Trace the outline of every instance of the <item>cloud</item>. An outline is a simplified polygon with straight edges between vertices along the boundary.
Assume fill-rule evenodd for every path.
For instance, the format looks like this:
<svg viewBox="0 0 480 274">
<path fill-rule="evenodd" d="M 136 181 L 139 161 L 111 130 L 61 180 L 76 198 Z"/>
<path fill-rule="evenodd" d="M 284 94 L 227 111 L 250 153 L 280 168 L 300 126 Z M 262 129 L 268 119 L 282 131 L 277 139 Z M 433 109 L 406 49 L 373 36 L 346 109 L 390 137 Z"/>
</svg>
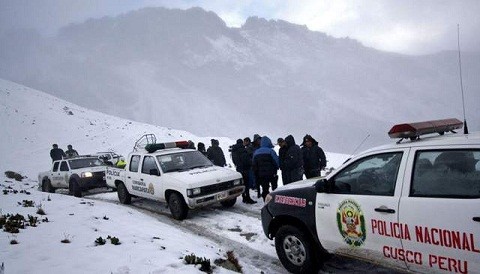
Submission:
<svg viewBox="0 0 480 274">
<path fill-rule="evenodd" d="M 81 22 L 92 17 L 114 16 L 144 7 L 159 6 L 184 9 L 197 6 L 216 13 L 231 27 L 240 27 L 250 15 L 270 19 L 282 19 L 296 24 L 305 25 L 312 30 L 324 32 L 335 37 L 350 37 L 358 40 L 365 45 L 379 49 L 410 54 L 423 54 L 446 50 L 455 50 L 457 45 L 456 25 L 461 25 L 461 42 L 463 50 L 480 51 L 480 16 L 480 0 L 425 0 L 421 1 L 409 0 L 402 1 L 388 0 L 372 0 L 368 1 L 348 0 L 329 1 L 325 0 L 271 0 L 257 1 L 251 0 L 241 1 L 221 0 L 209 1 L 187 0 L 143 0 L 139 1 L 95 0 L 40 0 L 36 1 L 22 0 L 0 0 L 0 31 L 13 28 L 35 28 L 45 34 L 53 34 L 61 27 L 73 22 Z"/>
</svg>

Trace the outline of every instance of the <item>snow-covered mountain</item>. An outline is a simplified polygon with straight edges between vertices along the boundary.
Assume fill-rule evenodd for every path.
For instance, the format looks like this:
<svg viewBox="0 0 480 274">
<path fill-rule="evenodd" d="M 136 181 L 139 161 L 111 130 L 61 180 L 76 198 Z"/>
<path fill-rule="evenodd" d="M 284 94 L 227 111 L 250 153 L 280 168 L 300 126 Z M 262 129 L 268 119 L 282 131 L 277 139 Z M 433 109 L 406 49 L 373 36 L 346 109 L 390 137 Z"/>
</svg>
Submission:
<svg viewBox="0 0 480 274">
<path fill-rule="evenodd" d="M 0 76 L 45 91 L 79 105 L 121 117 L 153 124 L 186 129 L 198 135 L 227 136 L 231 139 L 265 133 L 275 139 L 292 133 L 298 142 L 307 132 L 317 138 L 325 150 L 351 153 L 368 133 L 370 137 L 363 148 L 388 141 L 386 133 L 394 123 L 454 117 L 463 118 L 456 52 L 446 52 L 425 56 L 410 56 L 384 52 L 368 48 L 349 38 L 339 39 L 283 21 L 269 21 L 255 17 L 249 18 L 241 28 L 229 28 L 215 13 L 196 8 L 185 10 L 158 8 L 146 8 L 119 16 L 95 19 L 63 28 L 56 37 L 44 38 L 32 31 L 19 31 L 2 34 L 0 46 Z M 462 55 L 467 116 L 471 130 L 480 130 L 480 114 L 476 105 L 480 102 L 480 53 L 463 52 Z"/>
</svg>

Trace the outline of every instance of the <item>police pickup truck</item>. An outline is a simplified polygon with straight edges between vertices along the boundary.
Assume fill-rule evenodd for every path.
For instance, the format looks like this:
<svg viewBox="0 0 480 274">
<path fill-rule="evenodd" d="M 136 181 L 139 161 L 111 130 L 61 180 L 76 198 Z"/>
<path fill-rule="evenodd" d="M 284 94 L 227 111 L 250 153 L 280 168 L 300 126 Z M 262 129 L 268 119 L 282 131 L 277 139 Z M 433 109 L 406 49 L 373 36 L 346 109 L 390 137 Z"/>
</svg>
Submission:
<svg viewBox="0 0 480 274">
<path fill-rule="evenodd" d="M 155 143 L 146 145 L 144 149 L 139 149 L 129 154 L 125 170 L 107 166 L 106 175 L 106 181 L 109 186 L 117 189 L 118 197 L 121 203 L 130 204 L 132 196 L 136 196 L 159 201 L 166 201 L 172 215 L 175 219 L 182 220 L 186 218 L 189 210 L 219 202 L 226 207 L 230 207 L 234 205 L 238 196 L 244 191 L 244 187 L 241 174 L 231 169 L 215 166 L 203 154 L 196 150 L 187 148 L 189 142 Z"/>
<path fill-rule="evenodd" d="M 462 127 L 462 122 L 455 118 L 425 122 L 395 125 L 389 132 L 391 138 L 401 138 L 398 143 L 371 149 L 348 160 L 337 170 L 326 177 L 302 181 L 279 188 L 266 197 L 266 204 L 262 209 L 262 224 L 267 238 L 274 239 L 278 257 L 288 271 L 296 273 L 316 273 L 327 256 L 327 252 L 352 256 L 392 267 L 416 272 L 453 273 L 480 273 L 480 132 L 469 134 L 443 134 Z M 420 135 L 438 132 L 441 136 L 424 137 Z M 401 139 L 411 139 L 406 142 Z"/>
<path fill-rule="evenodd" d="M 70 194 L 76 197 L 82 197 L 82 190 L 98 187 L 105 187 L 105 164 L 95 156 L 86 155 L 84 156 L 75 156 L 77 157 L 58 160 L 53 162 L 51 170 L 42 172 L 38 175 L 38 181 L 42 191 L 47 192 L 54 193 L 57 188 L 68 188 Z"/>
</svg>

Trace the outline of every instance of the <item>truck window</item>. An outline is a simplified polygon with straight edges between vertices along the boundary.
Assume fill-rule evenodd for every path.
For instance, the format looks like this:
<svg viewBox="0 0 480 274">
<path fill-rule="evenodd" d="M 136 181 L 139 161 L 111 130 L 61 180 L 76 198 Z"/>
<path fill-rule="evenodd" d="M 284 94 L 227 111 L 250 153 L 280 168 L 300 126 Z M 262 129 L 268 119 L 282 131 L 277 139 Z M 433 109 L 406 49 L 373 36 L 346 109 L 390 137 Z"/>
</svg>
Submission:
<svg viewBox="0 0 480 274">
<path fill-rule="evenodd" d="M 439 150 L 417 151 L 415 157 L 414 168 L 412 174 L 410 193 L 411 197 L 455 198 L 480 198 L 480 150 Z"/>
<path fill-rule="evenodd" d="M 60 171 L 69 171 L 69 169 L 66 161 L 62 161 L 60 165 Z"/>
<path fill-rule="evenodd" d="M 145 156 L 143 162 L 142 169 L 142 173 L 146 174 L 150 174 L 150 170 L 152 169 L 156 169 L 158 172 L 158 168 L 155 162 L 155 161 L 154 157 L 150 156 Z"/>
<path fill-rule="evenodd" d="M 399 167 L 400 165 L 403 153 L 401 152 L 396 152 L 392 153 L 386 153 L 369 156 L 356 161 L 351 164 L 333 178 L 334 187 L 333 192 L 340 194 L 373 195 L 386 196 L 393 196 Z"/>
<path fill-rule="evenodd" d="M 130 160 L 129 171 L 134 172 L 138 172 L 140 160 L 140 155 L 132 155 Z"/>
<path fill-rule="evenodd" d="M 60 162 L 55 162 L 53 165 L 53 169 L 52 170 L 53 172 L 57 172 L 58 171 L 59 163 Z"/>
</svg>

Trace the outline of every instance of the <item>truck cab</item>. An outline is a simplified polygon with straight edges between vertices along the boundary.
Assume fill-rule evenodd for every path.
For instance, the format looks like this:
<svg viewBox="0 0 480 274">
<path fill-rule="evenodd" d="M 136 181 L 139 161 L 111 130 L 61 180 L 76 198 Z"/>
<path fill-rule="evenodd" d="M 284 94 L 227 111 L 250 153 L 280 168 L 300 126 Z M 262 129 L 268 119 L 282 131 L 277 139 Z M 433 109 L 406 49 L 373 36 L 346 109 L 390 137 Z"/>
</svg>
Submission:
<svg viewBox="0 0 480 274">
<path fill-rule="evenodd" d="M 108 167 L 106 172 L 108 185 L 117 189 L 119 199 L 121 203 L 130 204 L 132 196 L 141 197 L 158 201 L 167 202 L 173 217 L 180 220 L 187 218 L 188 210 L 220 202 L 224 206 L 229 207 L 234 205 L 237 197 L 243 193 L 244 187 L 241 174 L 231 169 L 215 166 L 201 153 L 195 150 L 186 148 L 189 143 L 177 142 L 170 146 L 163 143 L 159 146 L 164 148 L 149 151 L 145 149 L 134 151 L 127 156 L 127 164 L 124 170 L 112 167 Z"/>
</svg>

